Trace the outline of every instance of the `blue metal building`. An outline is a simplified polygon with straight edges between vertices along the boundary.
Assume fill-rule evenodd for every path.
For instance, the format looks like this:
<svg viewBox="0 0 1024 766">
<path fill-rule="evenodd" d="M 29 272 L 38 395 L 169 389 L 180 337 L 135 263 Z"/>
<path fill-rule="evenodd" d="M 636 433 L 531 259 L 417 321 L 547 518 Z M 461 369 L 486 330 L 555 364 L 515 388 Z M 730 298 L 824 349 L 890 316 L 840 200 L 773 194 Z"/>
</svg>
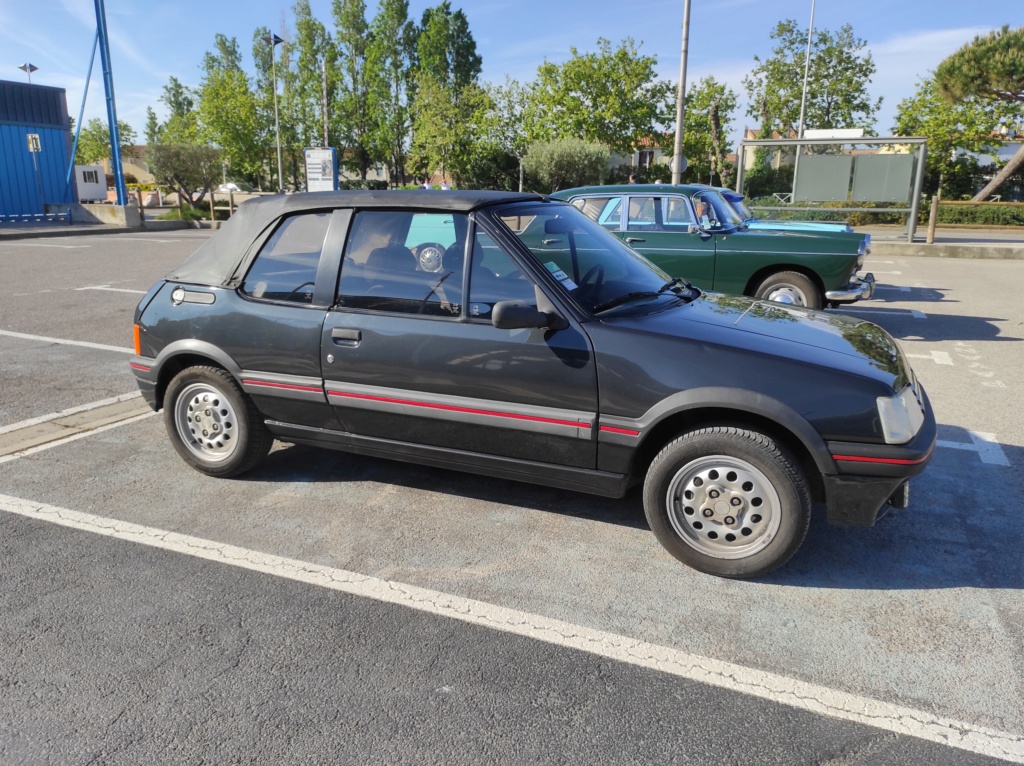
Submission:
<svg viewBox="0 0 1024 766">
<path fill-rule="evenodd" d="M 73 203 L 78 201 L 73 174 L 68 184 L 68 170 L 72 141 L 65 89 L 7 81 L 0 81 L 0 221 L 41 219 L 46 216 L 48 204 L 52 212 L 64 212 Z"/>
</svg>

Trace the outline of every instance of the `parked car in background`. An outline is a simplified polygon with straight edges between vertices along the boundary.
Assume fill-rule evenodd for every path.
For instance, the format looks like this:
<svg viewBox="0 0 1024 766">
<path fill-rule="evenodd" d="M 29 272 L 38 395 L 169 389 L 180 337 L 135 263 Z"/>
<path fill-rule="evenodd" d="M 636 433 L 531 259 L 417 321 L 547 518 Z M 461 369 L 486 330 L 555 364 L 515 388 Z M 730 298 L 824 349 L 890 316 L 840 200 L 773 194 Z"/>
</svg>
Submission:
<svg viewBox="0 0 1024 766">
<path fill-rule="evenodd" d="M 848 234 L 854 231 L 848 224 L 840 222 L 814 221 L 765 220 L 757 217 L 746 203 L 745 196 L 731 189 L 716 187 L 748 228 L 752 230 L 773 230 L 825 232 L 843 233 Z M 864 234 L 867 238 L 870 244 L 870 235 Z"/>
<path fill-rule="evenodd" d="M 251 193 L 257 191 L 254 187 L 247 183 L 240 181 L 231 181 L 220 184 L 215 190 L 216 193 Z"/>
<path fill-rule="evenodd" d="M 867 250 L 867 241 L 855 235 L 820 235 L 810 232 L 749 231 L 740 217 L 716 188 L 699 185 L 634 184 L 577 188 L 557 192 L 551 196 L 567 201 L 671 275 L 683 278 L 704 289 L 749 296 L 817 309 L 868 299 L 874 294 L 874 275 L 859 275 Z"/>
<path fill-rule="evenodd" d="M 496 192 L 381 191 L 275 195 L 248 201 L 191 258 L 151 288 L 135 310 L 133 371 L 146 402 L 162 410 L 169 439 L 186 463 L 210 476 L 231 477 L 256 469 L 275 439 L 616 497 L 641 484 L 646 517 L 657 538 L 673 556 L 702 571 L 728 577 L 754 577 L 780 566 L 796 552 L 808 529 L 813 503 L 821 503 L 830 523 L 869 526 L 891 505 L 906 506 L 908 479 L 925 469 L 937 432 L 927 396 L 895 340 L 879 327 L 850 317 L 702 291 L 663 272 L 571 205 L 537 195 Z"/>
</svg>

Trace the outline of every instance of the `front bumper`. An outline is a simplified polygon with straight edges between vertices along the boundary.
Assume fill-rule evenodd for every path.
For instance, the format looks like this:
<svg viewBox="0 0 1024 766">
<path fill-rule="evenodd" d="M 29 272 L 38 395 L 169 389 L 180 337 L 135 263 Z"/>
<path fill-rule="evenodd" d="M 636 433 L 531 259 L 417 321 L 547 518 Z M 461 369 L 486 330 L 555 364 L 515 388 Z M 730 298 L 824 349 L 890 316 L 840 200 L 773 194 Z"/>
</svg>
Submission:
<svg viewBox="0 0 1024 766">
<path fill-rule="evenodd" d="M 906 507 L 906 497 L 904 485 L 911 477 L 922 472 L 931 458 L 937 438 L 937 425 L 927 396 L 922 389 L 921 394 L 924 400 L 925 418 L 916 437 L 904 445 L 887 445 L 829 441 L 828 447 L 837 468 L 837 475 L 823 475 L 827 512 L 827 521 L 832 524 L 846 526 L 873 526 L 887 506 Z"/>
<path fill-rule="evenodd" d="M 855 275 L 845 289 L 826 291 L 825 295 L 826 301 L 838 303 L 850 303 L 870 299 L 874 294 L 876 279 L 870 272 L 862 277 Z"/>
<path fill-rule="evenodd" d="M 156 376 L 153 371 L 154 359 L 135 355 L 129 364 L 131 370 L 135 377 L 137 384 L 144 399 L 154 411 L 158 411 L 161 406 L 157 398 L 157 385 Z"/>
</svg>

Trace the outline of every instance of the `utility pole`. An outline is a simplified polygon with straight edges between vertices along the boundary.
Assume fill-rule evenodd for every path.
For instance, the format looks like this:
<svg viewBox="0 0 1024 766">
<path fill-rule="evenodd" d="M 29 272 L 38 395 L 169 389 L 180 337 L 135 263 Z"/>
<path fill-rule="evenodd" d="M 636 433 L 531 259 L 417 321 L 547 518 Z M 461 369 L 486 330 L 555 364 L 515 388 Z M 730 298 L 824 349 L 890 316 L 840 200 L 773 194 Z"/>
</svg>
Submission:
<svg viewBox="0 0 1024 766">
<path fill-rule="evenodd" d="M 275 124 L 277 159 L 278 181 L 278 192 L 283 192 L 282 156 L 280 136 L 279 117 L 277 93 L 276 72 L 276 60 L 275 49 L 277 44 L 284 42 L 283 38 L 280 37 L 275 34 L 270 33 L 262 36 L 262 40 L 268 43 L 271 47 L 272 67 L 273 95 L 275 115 Z"/>
<path fill-rule="evenodd" d="M 812 41 L 815 6 L 815 0 L 811 0 L 811 10 L 807 46 L 805 57 L 805 69 L 803 81 L 800 112 L 798 126 L 798 133 L 797 138 L 802 139 L 804 135 L 804 122 L 808 80 Z M 801 146 L 798 144 L 795 151 L 792 201 L 796 202 L 796 190 Z"/>
<path fill-rule="evenodd" d="M 684 127 L 687 59 L 688 53 L 688 40 L 690 20 L 690 0 L 684 0 L 684 13 L 682 27 L 681 60 L 679 81 L 677 94 L 676 127 L 672 167 L 672 184 L 677 186 L 681 181 L 681 176 L 685 166 L 682 154 Z"/>
</svg>

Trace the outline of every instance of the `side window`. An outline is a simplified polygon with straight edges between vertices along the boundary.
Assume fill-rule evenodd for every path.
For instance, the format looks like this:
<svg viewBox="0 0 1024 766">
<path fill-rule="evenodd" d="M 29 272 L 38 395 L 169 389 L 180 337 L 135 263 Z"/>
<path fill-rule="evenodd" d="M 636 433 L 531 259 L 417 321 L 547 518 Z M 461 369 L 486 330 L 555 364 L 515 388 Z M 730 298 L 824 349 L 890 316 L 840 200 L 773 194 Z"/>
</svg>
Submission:
<svg viewBox="0 0 1024 766">
<path fill-rule="evenodd" d="M 662 230 L 660 211 L 661 197 L 631 197 L 629 201 L 628 224 L 629 230 L 652 231 Z"/>
<path fill-rule="evenodd" d="M 684 229 L 694 222 L 689 208 L 683 198 L 679 197 L 668 197 L 662 199 L 663 205 L 663 221 L 667 230 Z"/>
<path fill-rule="evenodd" d="M 286 218 L 259 251 L 241 287 L 242 292 L 254 298 L 308 304 L 312 302 L 319 260 L 331 217 L 329 212 L 298 215 Z"/>
<path fill-rule="evenodd" d="M 338 304 L 344 307 L 410 314 L 453 317 L 461 314 L 462 265 L 467 218 L 460 214 L 425 214 L 405 212 L 363 210 L 355 214 L 346 244 L 338 290 Z"/>
<path fill-rule="evenodd" d="M 571 203 L 588 217 L 610 231 L 619 231 L 621 227 L 621 197 L 590 197 L 576 199 Z"/>
<path fill-rule="evenodd" d="M 535 299 L 533 285 L 516 265 L 508 254 L 484 231 L 477 229 L 473 240 L 472 257 L 470 271 L 470 289 L 468 307 L 469 317 L 489 319 L 495 303 L 505 300 L 515 300 L 533 303 Z"/>
</svg>

